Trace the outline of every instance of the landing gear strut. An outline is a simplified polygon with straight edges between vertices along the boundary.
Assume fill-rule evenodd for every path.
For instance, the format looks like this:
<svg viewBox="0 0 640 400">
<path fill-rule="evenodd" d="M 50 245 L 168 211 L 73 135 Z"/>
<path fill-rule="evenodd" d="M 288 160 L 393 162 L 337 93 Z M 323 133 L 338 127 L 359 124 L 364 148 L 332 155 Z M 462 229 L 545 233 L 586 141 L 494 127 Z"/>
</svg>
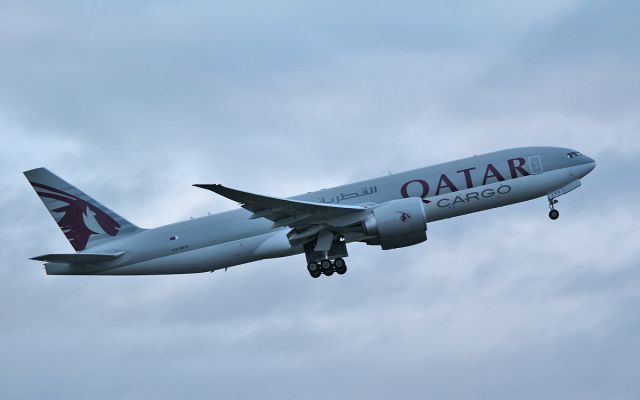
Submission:
<svg viewBox="0 0 640 400">
<path fill-rule="evenodd" d="M 558 219 L 560 214 L 558 210 L 555 209 L 555 204 L 559 203 L 557 199 L 550 199 L 549 202 L 550 211 L 549 214 L 549 218 L 552 220 L 556 220 Z"/>
</svg>

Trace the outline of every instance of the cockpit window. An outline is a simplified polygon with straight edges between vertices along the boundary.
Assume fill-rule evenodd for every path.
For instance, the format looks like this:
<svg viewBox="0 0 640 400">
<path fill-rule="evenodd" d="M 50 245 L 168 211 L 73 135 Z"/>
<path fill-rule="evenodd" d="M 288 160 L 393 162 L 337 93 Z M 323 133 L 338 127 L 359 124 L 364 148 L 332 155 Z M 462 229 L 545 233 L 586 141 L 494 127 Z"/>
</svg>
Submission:
<svg viewBox="0 0 640 400">
<path fill-rule="evenodd" d="M 582 156 L 583 156 L 583 154 L 579 152 L 569 152 L 568 154 L 567 152 L 567 157 L 571 159 L 576 158 Z"/>
</svg>

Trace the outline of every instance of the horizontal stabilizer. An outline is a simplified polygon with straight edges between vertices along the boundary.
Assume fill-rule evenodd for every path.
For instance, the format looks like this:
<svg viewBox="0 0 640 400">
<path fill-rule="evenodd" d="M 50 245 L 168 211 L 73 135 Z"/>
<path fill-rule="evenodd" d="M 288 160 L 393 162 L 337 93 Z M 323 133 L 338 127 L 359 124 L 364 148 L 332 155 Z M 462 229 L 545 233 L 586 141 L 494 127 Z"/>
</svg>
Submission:
<svg viewBox="0 0 640 400">
<path fill-rule="evenodd" d="M 59 262 L 72 264 L 77 263 L 88 264 L 105 262 L 113 260 L 123 255 L 123 251 L 110 253 L 82 253 L 60 254 L 49 254 L 30 258 L 33 260 L 48 262 Z"/>
</svg>

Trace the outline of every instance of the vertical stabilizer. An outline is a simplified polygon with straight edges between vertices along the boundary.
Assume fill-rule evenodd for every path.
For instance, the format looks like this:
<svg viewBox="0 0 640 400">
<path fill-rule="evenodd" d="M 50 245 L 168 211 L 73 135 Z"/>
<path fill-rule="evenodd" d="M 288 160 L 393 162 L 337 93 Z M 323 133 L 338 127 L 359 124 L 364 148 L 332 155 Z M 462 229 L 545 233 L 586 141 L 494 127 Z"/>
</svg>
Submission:
<svg viewBox="0 0 640 400">
<path fill-rule="evenodd" d="M 23 172 L 38 195 L 70 243 L 77 252 L 91 247 L 110 239 L 143 230 L 107 208 L 86 194 L 57 176 L 45 168 L 38 168 Z"/>
</svg>

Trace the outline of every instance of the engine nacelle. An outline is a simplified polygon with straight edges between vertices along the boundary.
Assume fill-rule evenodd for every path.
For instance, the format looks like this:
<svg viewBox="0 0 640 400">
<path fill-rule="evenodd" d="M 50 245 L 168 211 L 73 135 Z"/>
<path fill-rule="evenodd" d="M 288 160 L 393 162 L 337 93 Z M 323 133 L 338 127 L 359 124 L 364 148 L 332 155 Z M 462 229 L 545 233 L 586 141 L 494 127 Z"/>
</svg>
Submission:
<svg viewBox="0 0 640 400">
<path fill-rule="evenodd" d="M 427 223 L 425 211 L 421 198 L 417 197 L 412 197 L 391 201 L 379 205 L 373 208 L 371 212 L 365 219 L 363 223 L 365 233 L 369 235 L 374 235 L 378 238 L 367 241 L 367 244 L 374 245 L 379 245 L 385 250 L 409 246 L 420 243 L 427 240 L 426 232 L 427 228 Z"/>
</svg>

